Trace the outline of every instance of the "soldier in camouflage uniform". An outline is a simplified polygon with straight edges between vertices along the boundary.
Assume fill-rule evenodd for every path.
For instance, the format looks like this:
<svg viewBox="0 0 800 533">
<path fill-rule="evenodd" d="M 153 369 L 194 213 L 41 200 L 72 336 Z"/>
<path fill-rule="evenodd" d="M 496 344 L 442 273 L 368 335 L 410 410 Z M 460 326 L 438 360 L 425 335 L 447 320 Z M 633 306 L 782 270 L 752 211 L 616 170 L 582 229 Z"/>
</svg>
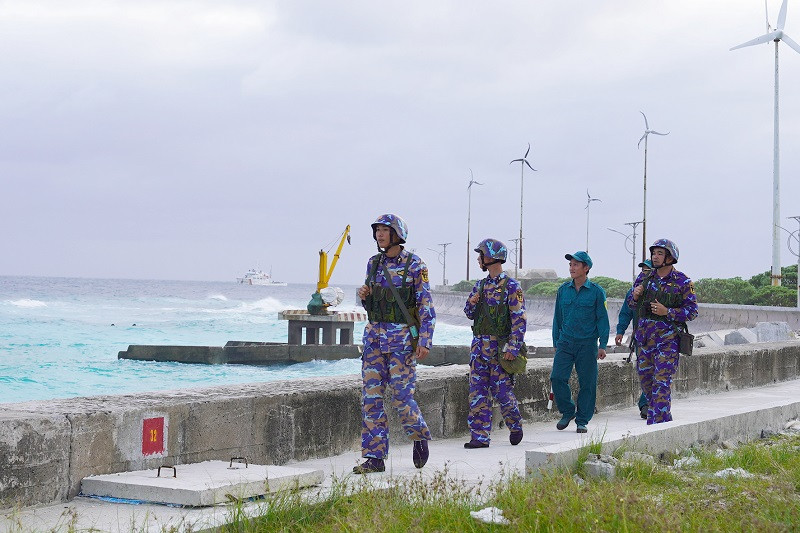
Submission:
<svg viewBox="0 0 800 533">
<path fill-rule="evenodd" d="M 651 259 L 654 270 L 647 274 L 643 273 L 638 276 L 627 305 L 636 310 L 639 322 L 634 336 L 639 349 L 638 368 L 642 389 L 648 401 L 647 425 L 671 421 L 671 382 L 679 364 L 679 343 L 678 334 L 686 322 L 696 318 L 698 310 L 693 284 L 689 278 L 674 268 L 679 256 L 678 247 L 669 239 L 659 239 L 650 247 Z"/>
<path fill-rule="evenodd" d="M 473 338 L 471 347 L 469 411 L 468 422 L 472 439 L 463 446 L 469 449 L 489 447 L 490 440 L 492 408 L 489 394 L 499 402 L 502 415 L 510 431 L 510 443 L 516 446 L 522 439 L 523 433 L 517 401 L 513 392 L 513 380 L 501 364 L 500 357 L 510 362 L 516 359 L 523 344 L 527 323 L 523 292 L 518 282 L 504 273 L 502 265 L 507 259 L 507 249 L 503 243 L 494 239 L 484 239 L 475 249 L 481 269 L 488 272 L 487 277 L 476 283 L 465 305 L 465 315 L 473 321 Z"/>
<path fill-rule="evenodd" d="M 630 340 L 630 347 L 632 355 L 638 350 L 635 340 L 635 332 L 638 322 L 635 316 L 635 310 L 625 304 L 630 297 L 633 291 L 633 285 L 627 292 L 623 304 L 620 308 L 616 329 L 615 344 L 621 346 L 624 334 L 631 322 L 633 322 L 634 330 Z M 646 395 L 642 392 L 637 403 L 642 420 L 647 418 L 648 404 Z M 652 269 L 652 264 L 649 258 L 637 265 L 642 269 L 642 273 L 649 273 Z"/>
<path fill-rule="evenodd" d="M 367 460 L 353 469 L 354 473 L 384 472 L 385 468 L 384 460 L 388 454 L 388 434 L 387 419 L 384 407 L 384 393 L 387 387 L 391 390 L 392 403 L 408 436 L 413 442 L 413 464 L 421 469 L 427 461 L 429 454 L 428 445 L 431 435 L 414 398 L 416 359 L 425 359 L 431 346 L 435 322 L 435 313 L 429 287 L 427 267 L 421 259 L 403 248 L 408 232 L 405 222 L 395 214 L 380 215 L 372 225 L 374 237 L 380 252 L 368 261 L 366 283 L 357 292 L 368 314 L 368 321 L 363 335 L 362 378 L 362 457 Z M 408 314 L 408 318 L 403 310 L 390 286 L 394 287 Z"/>
</svg>

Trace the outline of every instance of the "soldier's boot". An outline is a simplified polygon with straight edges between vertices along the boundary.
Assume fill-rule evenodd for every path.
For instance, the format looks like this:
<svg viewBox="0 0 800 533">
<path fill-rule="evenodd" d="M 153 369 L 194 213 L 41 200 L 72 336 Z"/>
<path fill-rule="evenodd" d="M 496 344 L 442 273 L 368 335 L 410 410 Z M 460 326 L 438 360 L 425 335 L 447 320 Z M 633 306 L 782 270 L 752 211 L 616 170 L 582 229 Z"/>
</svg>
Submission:
<svg viewBox="0 0 800 533">
<path fill-rule="evenodd" d="M 385 472 L 385 467 L 384 460 L 380 459 L 372 458 L 368 458 L 365 462 L 353 468 L 353 473 L 358 474 L 364 474 L 380 472 Z"/>
<path fill-rule="evenodd" d="M 420 440 L 415 442 L 414 440 L 412 457 L 415 468 L 421 468 L 425 465 L 429 457 L 428 440 Z"/>
</svg>

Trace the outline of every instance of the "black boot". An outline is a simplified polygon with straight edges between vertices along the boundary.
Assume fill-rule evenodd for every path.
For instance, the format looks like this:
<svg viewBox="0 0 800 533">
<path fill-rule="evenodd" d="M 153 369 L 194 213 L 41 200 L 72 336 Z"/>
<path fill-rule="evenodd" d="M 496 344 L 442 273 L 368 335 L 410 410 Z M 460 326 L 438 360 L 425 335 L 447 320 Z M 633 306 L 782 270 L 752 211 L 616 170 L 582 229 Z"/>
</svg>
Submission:
<svg viewBox="0 0 800 533">
<path fill-rule="evenodd" d="M 419 441 L 414 441 L 412 457 L 415 468 L 421 468 L 425 465 L 429 457 L 428 440 L 421 440 Z"/>
<path fill-rule="evenodd" d="M 464 444 L 464 448 L 469 449 L 487 448 L 489 447 L 489 443 L 488 442 L 484 442 L 473 439 L 472 440 Z"/>
<path fill-rule="evenodd" d="M 353 473 L 358 474 L 365 474 L 379 472 L 384 472 L 385 470 L 384 460 L 380 459 L 372 458 L 366 458 L 365 462 L 353 468 Z"/>
</svg>

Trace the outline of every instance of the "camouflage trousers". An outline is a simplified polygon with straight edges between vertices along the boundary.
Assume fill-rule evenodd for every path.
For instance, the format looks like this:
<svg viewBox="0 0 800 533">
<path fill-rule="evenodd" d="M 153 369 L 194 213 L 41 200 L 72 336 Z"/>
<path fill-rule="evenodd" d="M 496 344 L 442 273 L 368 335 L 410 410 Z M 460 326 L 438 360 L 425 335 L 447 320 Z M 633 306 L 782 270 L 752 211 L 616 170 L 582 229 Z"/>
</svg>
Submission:
<svg viewBox="0 0 800 533">
<path fill-rule="evenodd" d="M 642 319 L 636 331 L 636 342 L 641 348 L 638 354 L 637 366 L 643 393 L 647 397 L 648 407 L 647 425 L 671 421 L 671 388 L 672 378 L 677 371 L 679 360 L 679 344 L 677 332 L 673 326 L 667 322 Z"/>
<path fill-rule="evenodd" d="M 468 422 L 472 439 L 488 444 L 490 440 L 492 405 L 490 394 L 500 404 L 501 414 L 510 431 L 516 432 L 522 430 L 521 417 L 513 390 L 513 383 L 511 377 L 501 366 L 496 353 L 490 357 L 486 350 L 478 346 L 477 351 L 474 341 L 470 364 L 469 391 L 469 407 Z"/>
<path fill-rule="evenodd" d="M 362 360 L 362 457 L 367 458 L 385 459 L 388 454 L 389 440 L 387 418 L 384 408 L 384 395 L 388 386 L 392 397 L 391 405 L 396 409 L 401 423 L 410 440 L 431 440 L 431 435 L 414 397 L 416 377 L 415 370 L 416 362 L 409 345 L 405 350 L 392 353 L 382 353 L 378 350 L 371 350 L 369 346 L 365 347 Z"/>
</svg>

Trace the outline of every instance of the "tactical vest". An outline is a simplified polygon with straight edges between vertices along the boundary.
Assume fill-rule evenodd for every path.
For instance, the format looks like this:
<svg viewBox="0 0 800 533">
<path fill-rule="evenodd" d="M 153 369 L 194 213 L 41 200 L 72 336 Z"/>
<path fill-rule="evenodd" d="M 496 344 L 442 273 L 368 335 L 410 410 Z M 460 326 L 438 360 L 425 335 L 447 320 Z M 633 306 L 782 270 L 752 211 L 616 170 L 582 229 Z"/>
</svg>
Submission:
<svg viewBox="0 0 800 533">
<path fill-rule="evenodd" d="M 665 291 L 664 286 L 675 288 L 675 283 L 661 281 L 653 282 L 653 278 L 658 275 L 651 274 L 644 282 L 645 288 L 643 294 L 638 301 L 636 312 L 636 317 L 647 319 L 665 321 L 670 320 L 665 316 L 658 315 L 652 312 L 651 303 L 656 300 L 668 308 L 680 308 L 683 302 L 683 295 L 679 292 L 669 292 Z"/>
<path fill-rule="evenodd" d="M 511 330 L 511 325 L 510 310 L 507 301 L 507 294 L 504 302 L 492 307 L 486 299 L 484 293 L 484 279 L 479 283 L 479 299 L 474 316 L 472 330 L 474 336 L 487 335 L 493 335 L 498 338 L 502 339 L 506 339 L 510 336 Z M 505 291 L 508 279 L 507 277 L 501 280 L 496 290 L 501 290 Z"/>
<path fill-rule="evenodd" d="M 382 286 L 376 283 L 376 274 L 384 254 L 375 255 L 369 276 L 366 283 L 370 288 L 370 293 L 364 300 L 369 322 L 381 322 L 407 324 L 407 321 L 390 288 Z M 413 286 L 409 287 L 407 283 L 407 276 L 412 256 L 409 252 L 402 275 L 402 286 L 396 289 L 413 320 L 417 313 L 416 300 L 416 292 Z M 393 279 L 387 279 L 386 283 L 393 283 Z"/>
</svg>

